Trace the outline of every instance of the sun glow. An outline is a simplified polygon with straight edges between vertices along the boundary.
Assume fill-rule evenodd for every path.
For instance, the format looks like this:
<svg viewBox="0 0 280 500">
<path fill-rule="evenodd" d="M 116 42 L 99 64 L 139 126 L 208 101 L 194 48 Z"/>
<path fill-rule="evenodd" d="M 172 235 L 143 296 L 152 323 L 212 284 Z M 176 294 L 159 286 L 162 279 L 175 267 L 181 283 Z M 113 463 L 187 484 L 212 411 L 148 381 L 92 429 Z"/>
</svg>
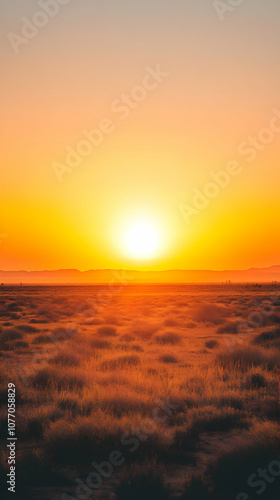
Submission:
<svg viewBox="0 0 280 500">
<path fill-rule="evenodd" d="M 147 260 L 158 256 L 161 251 L 161 246 L 162 238 L 160 229 L 156 222 L 147 217 L 137 217 L 128 221 L 123 230 L 122 246 L 124 251 L 128 257 L 140 260 Z"/>
</svg>

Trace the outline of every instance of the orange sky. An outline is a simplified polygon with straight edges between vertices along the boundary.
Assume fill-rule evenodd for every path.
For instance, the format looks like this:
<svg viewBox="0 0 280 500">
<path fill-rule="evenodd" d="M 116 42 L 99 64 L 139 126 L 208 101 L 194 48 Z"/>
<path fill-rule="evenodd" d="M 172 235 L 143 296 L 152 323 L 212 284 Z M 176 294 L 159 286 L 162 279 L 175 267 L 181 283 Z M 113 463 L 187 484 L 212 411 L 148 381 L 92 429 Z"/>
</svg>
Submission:
<svg viewBox="0 0 280 500">
<path fill-rule="evenodd" d="M 279 209 L 280 76 L 279 71 L 279 25 L 280 5 L 271 0 L 256 6 L 254 2 L 244 2 L 221 22 L 211 2 L 204 0 L 196 2 L 145 0 L 138 2 L 123 0 L 78 3 L 73 0 L 59 10 L 36 35 L 18 46 L 20 52 L 16 55 L 8 37 L 1 39 L 1 55 L 6 71 L 2 81 L 1 106 L 3 116 L 1 124 L 2 152 L 0 196 L 1 209 L 0 232 L 0 270 L 76 268 L 80 269 L 118 267 L 145 269 L 234 269 L 269 266 L 280 262 Z M 160 235 L 160 248 L 149 258 L 142 260 L 127 252 L 124 243 L 128 227 L 142 214 L 154 223 Z M 193 207 L 194 189 L 204 191 L 211 180 L 210 172 L 223 171 L 232 160 L 238 162 L 239 174 L 230 176 L 229 184 L 188 220 L 182 214 L 181 206 Z M 22 16 L 31 19 L 40 9 L 35 1 L 24 0 L 18 4 L 3 0 L 2 32 L 20 34 L 23 28 Z M 76 168 L 66 165 L 66 147 L 77 148 L 86 130 L 98 129 L 101 122 L 108 132 Z M 260 136 L 252 152 L 245 154 L 245 144 L 250 136 Z M 69 170 L 59 177 L 53 168 L 58 162 Z M 158 66 L 165 76 L 153 76 Z M 120 110 L 120 100 L 130 103 Z"/>
</svg>

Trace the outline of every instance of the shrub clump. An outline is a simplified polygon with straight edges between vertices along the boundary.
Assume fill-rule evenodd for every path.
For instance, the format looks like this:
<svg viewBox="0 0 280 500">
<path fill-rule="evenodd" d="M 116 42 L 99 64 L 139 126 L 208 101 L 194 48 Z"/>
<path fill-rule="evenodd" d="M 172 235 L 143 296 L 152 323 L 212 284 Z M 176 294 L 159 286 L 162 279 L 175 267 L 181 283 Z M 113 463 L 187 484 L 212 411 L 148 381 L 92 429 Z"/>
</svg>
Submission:
<svg viewBox="0 0 280 500">
<path fill-rule="evenodd" d="M 98 339 L 93 339 L 90 343 L 91 347 L 94 349 L 108 349 L 110 346 L 110 342 L 106 341 L 108 340 Z"/>
<path fill-rule="evenodd" d="M 156 337 L 156 342 L 160 344 L 166 345 L 168 344 L 175 345 L 180 343 L 181 342 L 181 338 L 178 334 L 171 332 L 167 332 L 163 334 Z"/>
<path fill-rule="evenodd" d="M 168 355 L 164 355 L 160 356 L 159 361 L 160 361 L 164 363 L 177 363 L 178 361 L 176 357 L 171 355 L 166 354 Z"/>
<path fill-rule="evenodd" d="M 266 379 L 263 374 L 259 373 L 256 373 L 249 375 L 246 379 L 244 386 L 247 389 L 255 389 L 264 388 L 267 386 L 267 382 Z"/>
<path fill-rule="evenodd" d="M 30 334 L 34 333 L 38 333 L 40 331 L 37 328 L 32 326 L 28 324 L 22 324 L 17 327 L 18 329 L 25 333 L 30 333 Z"/>
<path fill-rule="evenodd" d="M 99 334 L 110 337 L 111 336 L 115 336 L 117 335 L 117 331 L 115 327 L 114 326 L 104 325 L 102 327 L 101 325 L 98 329 Z"/>
<path fill-rule="evenodd" d="M 101 366 L 104 369 L 112 369 L 125 368 L 129 366 L 136 366 L 140 365 L 141 361 L 140 362 L 140 357 L 136 355 L 127 355 L 125 356 L 121 356 L 117 358 L 113 358 L 105 360 L 103 362 Z"/>
<path fill-rule="evenodd" d="M 30 347 L 29 346 L 28 342 L 26 342 L 22 340 L 18 340 L 13 343 L 13 346 L 16 348 L 22 349 Z"/>
<path fill-rule="evenodd" d="M 202 303 L 197 306 L 197 308 L 193 311 L 193 315 L 192 319 L 197 322 L 202 323 L 218 325 L 223 323 L 224 319 L 228 314 L 227 308 L 211 303 Z"/>
<path fill-rule="evenodd" d="M 86 383 L 86 379 L 85 375 L 74 370 L 67 370 L 56 369 L 53 367 L 47 367 L 34 374 L 31 380 L 33 387 L 38 388 L 44 389 L 48 388 L 57 389 L 68 389 L 83 388 Z"/>
<path fill-rule="evenodd" d="M 238 322 L 228 321 L 221 326 L 217 329 L 217 333 L 220 334 L 226 333 L 229 334 L 237 334 L 238 332 L 238 328 L 239 324 Z"/>
<path fill-rule="evenodd" d="M 219 342 L 215 340 L 209 340 L 205 342 L 205 347 L 211 349 L 212 349 L 219 346 Z"/>
<path fill-rule="evenodd" d="M 230 350 L 226 349 L 218 353 L 216 360 L 219 364 L 225 368 L 236 368 L 242 370 L 246 370 L 250 367 L 255 366 L 262 366 L 270 370 L 279 367 L 279 355 L 273 352 L 263 351 L 257 347 L 247 346 L 238 346 Z"/>
<path fill-rule="evenodd" d="M 38 335 L 33 339 L 32 344 L 49 344 L 53 342 L 53 340 L 49 335 L 45 335 L 41 334 L 43 335 Z"/>
<path fill-rule="evenodd" d="M 10 342 L 15 340 L 19 340 L 23 338 L 23 334 L 19 330 L 12 328 L 9 328 L 2 330 L 0 334 L 0 345 L 2 345 L 6 343 L 6 342 Z"/>
<path fill-rule="evenodd" d="M 252 343 L 256 345 L 265 345 L 271 342 L 280 341 L 280 329 L 274 329 L 276 330 L 266 331 L 268 332 L 263 332 L 254 338 Z"/>
<path fill-rule="evenodd" d="M 80 361 L 75 353 L 66 353 L 62 352 L 53 358 L 51 362 L 55 364 L 59 364 L 63 366 L 78 366 L 80 363 Z"/>
</svg>

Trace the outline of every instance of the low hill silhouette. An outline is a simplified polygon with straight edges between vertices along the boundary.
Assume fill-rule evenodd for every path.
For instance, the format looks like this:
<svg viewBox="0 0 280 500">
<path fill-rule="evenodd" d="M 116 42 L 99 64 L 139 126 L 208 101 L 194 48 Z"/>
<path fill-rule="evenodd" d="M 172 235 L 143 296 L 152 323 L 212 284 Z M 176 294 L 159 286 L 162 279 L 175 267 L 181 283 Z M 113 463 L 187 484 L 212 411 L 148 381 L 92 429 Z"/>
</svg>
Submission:
<svg viewBox="0 0 280 500">
<path fill-rule="evenodd" d="M 118 270 L 108 269 L 81 271 L 74 269 L 67 270 L 31 271 L 0 271 L 0 283 L 9 284 L 24 283 L 33 284 L 56 283 L 61 284 L 74 283 L 108 283 L 113 280 L 121 282 L 127 280 L 128 283 L 211 283 L 219 283 L 229 281 L 239 283 L 253 282 L 260 283 L 269 283 L 273 281 L 280 282 L 280 266 L 275 265 L 268 268 L 253 268 L 246 270 L 225 270 L 221 271 L 205 270 L 177 270 L 155 271 Z"/>
</svg>

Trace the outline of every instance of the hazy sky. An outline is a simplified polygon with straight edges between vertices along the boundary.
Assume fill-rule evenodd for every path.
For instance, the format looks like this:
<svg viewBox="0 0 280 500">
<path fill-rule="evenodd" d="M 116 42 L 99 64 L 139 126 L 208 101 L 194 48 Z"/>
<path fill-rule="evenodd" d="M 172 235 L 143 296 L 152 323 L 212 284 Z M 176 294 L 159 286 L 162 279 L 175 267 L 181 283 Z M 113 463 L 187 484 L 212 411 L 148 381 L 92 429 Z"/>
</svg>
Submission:
<svg viewBox="0 0 280 500">
<path fill-rule="evenodd" d="M 280 80 L 279 43 L 280 3 L 274 0 L 244 0 L 238 7 L 225 11 L 223 21 L 219 18 L 213 0 L 71 0 L 55 9 L 52 1 L 0 0 L 2 77 L 1 108 L 3 116 L 1 123 L 2 152 L 0 194 L 1 206 L 0 233 L 0 269 L 34 269 L 126 267 L 163 269 L 174 268 L 243 268 L 280 264 L 279 209 Z M 141 214 L 151 219 L 160 230 L 162 251 L 153 259 L 139 262 L 125 254 L 122 241 L 128 222 Z M 222 170 L 234 159 L 239 163 L 240 173 L 230 177 L 229 185 L 208 201 L 206 207 L 184 218 L 179 206 L 193 207 L 194 190 L 204 191 L 211 180 L 210 173 Z M 66 147 L 75 148 L 85 137 L 83 131 L 97 129 L 105 119 L 110 131 L 73 170 L 66 161 Z M 143 94 L 143 80 L 152 86 L 152 73 L 158 66 L 165 75 Z M 248 138 L 259 134 L 261 138 L 246 155 Z M 55 161 L 69 169 L 59 178 L 54 169 Z M 52 16 L 38 14 L 46 4 L 53 6 Z M 46 25 L 34 29 L 23 18 Z M 130 101 L 120 111 L 120 102 L 128 93 Z M 130 95 L 139 97 L 137 103 Z"/>
</svg>

